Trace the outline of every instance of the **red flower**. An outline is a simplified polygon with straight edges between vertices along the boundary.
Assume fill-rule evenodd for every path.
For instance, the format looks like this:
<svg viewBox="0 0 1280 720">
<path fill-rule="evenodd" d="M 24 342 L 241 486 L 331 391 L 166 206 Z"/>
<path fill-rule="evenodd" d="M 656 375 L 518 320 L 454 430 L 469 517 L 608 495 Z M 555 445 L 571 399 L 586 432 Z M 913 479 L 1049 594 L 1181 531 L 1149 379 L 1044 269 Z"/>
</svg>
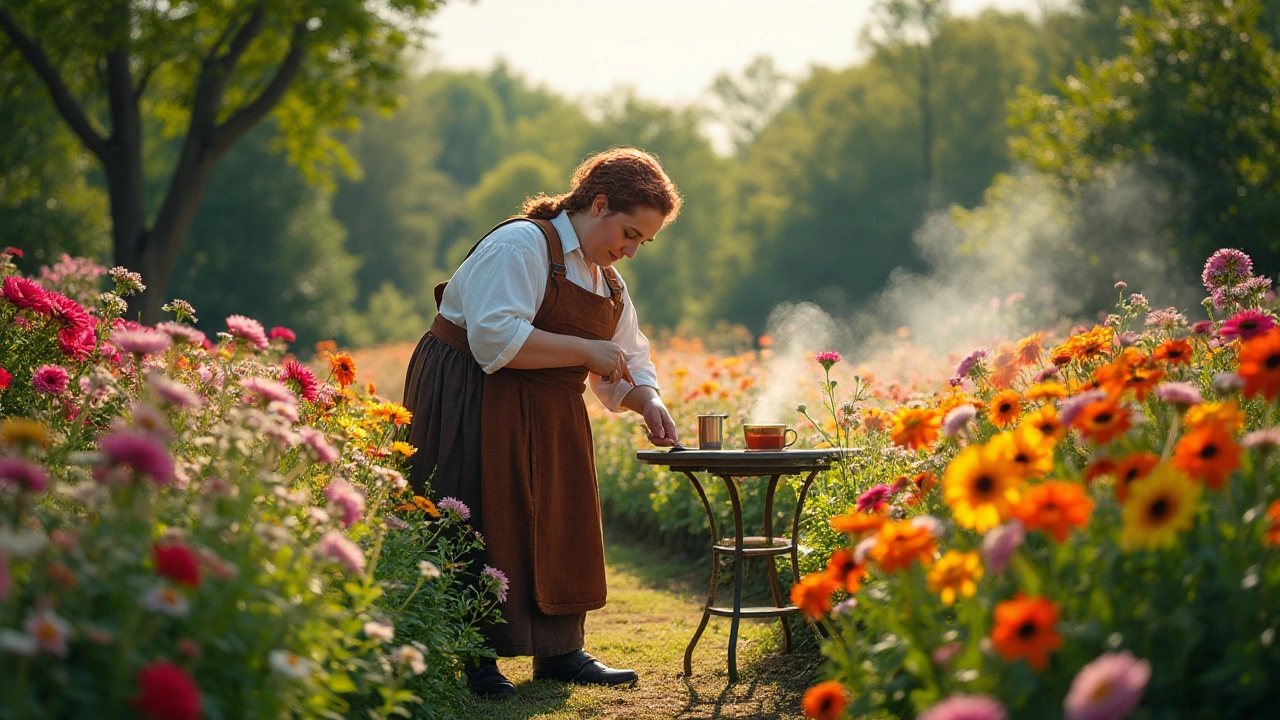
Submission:
<svg viewBox="0 0 1280 720">
<path fill-rule="evenodd" d="M 272 327 L 268 334 L 269 339 L 281 339 L 288 343 L 296 342 L 296 334 L 289 328 L 281 326 Z"/>
<path fill-rule="evenodd" d="M 0 366 L 0 390 L 6 389 L 10 386 L 12 378 L 12 374 Z"/>
<path fill-rule="evenodd" d="M 157 661 L 144 666 L 137 674 L 138 694 L 133 700 L 134 707 L 148 720 L 198 720 L 202 713 L 202 703 L 199 689 L 192 678 L 181 668 L 167 661 Z"/>
<path fill-rule="evenodd" d="M 16 247 L 10 246 L 5 248 L 4 253 L 12 256 L 20 258 L 24 256 L 23 251 Z"/>
<path fill-rule="evenodd" d="M 153 548 L 152 557 L 158 574 L 180 584 L 195 588 L 200 585 L 200 570 L 199 561 L 195 553 L 182 543 L 176 543 L 156 544 Z"/>
</svg>

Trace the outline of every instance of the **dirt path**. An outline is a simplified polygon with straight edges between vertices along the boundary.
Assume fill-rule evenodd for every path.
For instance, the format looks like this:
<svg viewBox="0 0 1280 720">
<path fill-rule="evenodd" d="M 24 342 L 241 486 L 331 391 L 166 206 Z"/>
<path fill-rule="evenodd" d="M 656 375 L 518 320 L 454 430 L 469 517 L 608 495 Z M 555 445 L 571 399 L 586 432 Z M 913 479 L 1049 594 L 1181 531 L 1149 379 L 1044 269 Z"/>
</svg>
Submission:
<svg viewBox="0 0 1280 720">
<path fill-rule="evenodd" d="M 609 602 L 606 608 L 587 616 L 587 650 L 611 666 L 635 668 L 642 680 L 634 687 L 625 689 L 600 688 L 531 680 L 530 658 L 500 659 L 501 670 L 518 686 L 518 698 L 501 701 L 476 701 L 459 720 L 488 720 L 598 718 L 709 720 L 722 718 L 801 719 L 800 696 L 813 681 L 821 660 L 810 641 L 805 648 L 785 656 L 776 651 L 782 640 L 776 624 L 741 623 L 738 657 L 739 683 L 728 685 L 726 659 L 729 620 L 712 618 L 694 653 L 692 678 L 682 677 L 684 648 L 696 628 L 705 595 L 709 564 L 691 567 L 688 563 L 658 556 L 651 549 L 614 540 L 607 545 Z M 797 638 L 810 632 L 804 625 L 793 625 Z"/>
</svg>

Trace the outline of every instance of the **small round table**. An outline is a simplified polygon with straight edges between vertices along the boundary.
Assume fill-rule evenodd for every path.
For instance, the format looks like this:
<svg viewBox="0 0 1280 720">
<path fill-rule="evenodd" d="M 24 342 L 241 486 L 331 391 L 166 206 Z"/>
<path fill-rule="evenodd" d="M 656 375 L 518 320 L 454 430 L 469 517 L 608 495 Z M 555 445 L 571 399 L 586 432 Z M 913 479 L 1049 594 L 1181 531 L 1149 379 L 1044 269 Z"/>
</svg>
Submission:
<svg viewBox="0 0 1280 720">
<path fill-rule="evenodd" d="M 685 651 L 684 672 L 687 677 L 692 674 L 692 654 L 711 615 L 731 618 L 728 652 L 728 676 L 730 682 L 737 682 L 736 645 L 740 620 L 744 618 L 780 618 L 783 634 L 784 652 L 791 652 L 791 634 L 785 616 L 799 612 L 799 607 L 783 603 L 773 556 L 789 555 L 794 578 L 799 578 L 798 561 L 798 537 L 800 521 L 807 493 L 818 472 L 829 468 L 840 454 L 840 449 L 816 450 L 752 451 L 736 450 L 646 450 L 635 453 L 639 461 L 683 473 L 692 483 L 702 502 L 709 522 L 712 540 L 712 568 L 710 588 L 701 621 Z M 737 487 L 738 478 L 769 477 L 765 495 L 763 536 L 744 536 L 741 499 Z M 789 539 L 775 537 L 773 531 L 773 503 L 779 481 L 783 476 L 807 473 L 798 496 Z M 769 582 L 775 606 L 742 607 L 742 585 L 743 559 L 755 557 L 767 557 Z M 733 538 L 720 538 L 715 517 L 702 485 L 696 477 L 698 471 L 719 477 L 725 484 L 731 503 L 735 527 Z M 733 557 L 733 603 L 731 607 L 714 605 L 720 573 L 717 559 L 721 554 Z"/>
</svg>

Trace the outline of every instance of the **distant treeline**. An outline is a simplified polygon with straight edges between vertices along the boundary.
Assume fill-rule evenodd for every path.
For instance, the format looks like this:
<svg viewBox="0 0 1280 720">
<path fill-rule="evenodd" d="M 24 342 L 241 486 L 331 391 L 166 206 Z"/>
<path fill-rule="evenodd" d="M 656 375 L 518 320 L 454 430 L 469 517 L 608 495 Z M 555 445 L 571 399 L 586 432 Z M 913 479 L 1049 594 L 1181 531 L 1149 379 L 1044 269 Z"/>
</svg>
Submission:
<svg viewBox="0 0 1280 720">
<path fill-rule="evenodd" d="M 849 68 L 817 68 L 804 77 L 785 78 L 766 57 L 714 84 L 701 107 L 671 108 L 620 93 L 585 107 L 525 80 L 517 70 L 501 63 L 484 73 L 438 71 L 405 81 L 403 107 L 391 115 L 370 113 L 337 144 L 309 150 L 343 171 L 329 177 L 288 163 L 271 122 L 255 130 L 221 159 L 168 291 L 191 302 L 214 330 L 226 314 L 241 313 L 296 330 L 301 344 L 327 338 L 354 345 L 417 338 L 434 312 L 432 285 L 448 277 L 471 244 L 533 193 L 563 191 L 570 171 L 582 157 L 611 145 L 637 145 L 658 155 L 686 197 L 680 219 L 623 269 L 645 324 L 705 333 L 726 322 L 759 328 L 779 301 L 814 300 L 836 313 L 845 313 L 879 292 L 895 268 L 919 269 L 924 262 L 910 238 L 930 214 L 942 210 L 979 233 L 995 205 L 1018 193 L 1017 175 L 1032 172 L 1069 195 L 1084 197 L 1119 167 L 1141 165 L 1163 183 L 1178 210 L 1162 220 L 1163 251 L 1189 275 L 1212 247 L 1236 246 L 1253 253 L 1264 271 L 1273 270 L 1280 245 L 1280 71 L 1275 52 L 1280 0 L 1085 0 L 1037 18 L 990 11 L 974 17 L 952 17 L 930 0 L 878 4 L 876 20 L 862 38 L 870 59 Z M 110 260 L 108 219 L 101 179 L 59 121 L 45 93 L 8 47 L 0 46 L 0 244 L 25 248 L 29 267 L 67 251 Z M 1125 242 L 1124 229 L 1084 225 L 1072 247 L 1096 271 L 1109 249 Z M 732 156 L 717 154 L 703 131 L 708 120 L 723 123 L 736 144 Z M 153 156 L 161 167 L 177 150 L 154 124 Z"/>
</svg>

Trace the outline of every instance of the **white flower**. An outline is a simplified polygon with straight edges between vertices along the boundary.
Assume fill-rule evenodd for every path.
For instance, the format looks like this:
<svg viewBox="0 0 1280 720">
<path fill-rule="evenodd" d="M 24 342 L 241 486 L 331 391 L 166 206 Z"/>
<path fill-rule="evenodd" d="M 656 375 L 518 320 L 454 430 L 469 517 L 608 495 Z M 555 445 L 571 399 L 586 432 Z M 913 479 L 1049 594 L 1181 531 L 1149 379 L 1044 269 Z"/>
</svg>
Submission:
<svg viewBox="0 0 1280 720">
<path fill-rule="evenodd" d="M 423 577 L 429 579 L 438 579 L 441 575 L 441 570 L 434 563 L 424 560 L 419 562 L 419 568 Z"/>
<path fill-rule="evenodd" d="M 174 617 L 183 617 L 190 613 L 190 604 L 187 598 L 174 588 L 165 586 L 157 586 L 145 594 L 142 599 L 142 606 L 150 610 Z"/>
<path fill-rule="evenodd" d="M 0 551 L 4 551 L 10 558 L 19 560 L 32 558 L 43 549 L 48 539 L 46 535 L 39 531 L 27 528 L 15 532 L 7 528 L 0 528 Z"/>
<path fill-rule="evenodd" d="M 37 647 L 35 638 L 28 634 L 6 629 L 0 629 L 0 650 L 20 656 L 29 657 L 35 654 Z"/>
<path fill-rule="evenodd" d="M 290 679 L 305 679 L 312 673 L 312 661 L 283 649 L 278 649 L 270 652 L 268 658 L 273 670 Z"/>
<path fill-rule="evenodd" d="M 407 665 L 414 676 L 423 673 L 427 668 L 425 656 L 418 648 L 411 645 L 404 645 L 396 648 L 391 652 L 390 657 L 393 663 Z"/>
<path fill-rule="evenodd" d="M 68 651 L 67 643 L 72 631 L 72 626 L 52 610 L 46 608 L 28 616 L 25 625 L 26 634 L 31 638 L 37 650 L 48 652 L 65 657 Z"/>
<path fill-rule="evenodd" d="M 363 629 L 366 635 L 372 639 L 377 639 L 386 642 L 393 641 L 395 629 L 391 624 L 374 621 L 364 623 Z"/>
</svg>

